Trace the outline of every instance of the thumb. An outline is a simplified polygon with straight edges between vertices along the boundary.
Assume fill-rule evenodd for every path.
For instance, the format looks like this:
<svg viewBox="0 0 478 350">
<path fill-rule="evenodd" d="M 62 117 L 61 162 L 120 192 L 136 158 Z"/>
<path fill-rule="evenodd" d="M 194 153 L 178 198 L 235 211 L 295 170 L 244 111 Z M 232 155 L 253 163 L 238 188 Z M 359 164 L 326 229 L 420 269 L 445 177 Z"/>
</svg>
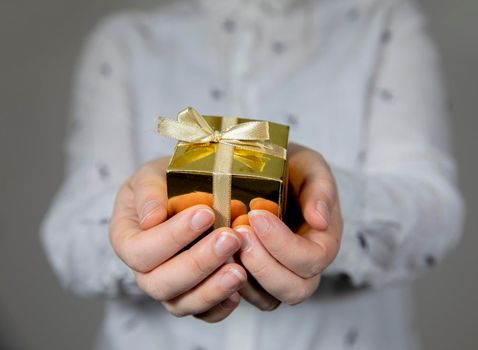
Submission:
<svg viewBox="0 0 478 350">
<path fill-rule="evenodd" d="M 335 180 L 328 165 L 322 155 L 314 151 L 304 148 L 295 153 L 291 156 L 290 163 L 290 180 L 293 190 L 297 195 L 304 219 L 311 227 L 317 230 L 323 231 L 327 229 L 330 223 L 333 212 L 338 204 L 337 192 Z"/>
<path fill-rule="evenodd" d="M 132 177 L 130 182 L 134 195 L 134 203 L 138 215 L 140 228 L 146 230 L 161 223 L 167 219 L 167 203 L 168 199 L 166 181 L 166 168 L 169 160 L 165 158 L 161 158 L 144 164 Z"/>
</svg>

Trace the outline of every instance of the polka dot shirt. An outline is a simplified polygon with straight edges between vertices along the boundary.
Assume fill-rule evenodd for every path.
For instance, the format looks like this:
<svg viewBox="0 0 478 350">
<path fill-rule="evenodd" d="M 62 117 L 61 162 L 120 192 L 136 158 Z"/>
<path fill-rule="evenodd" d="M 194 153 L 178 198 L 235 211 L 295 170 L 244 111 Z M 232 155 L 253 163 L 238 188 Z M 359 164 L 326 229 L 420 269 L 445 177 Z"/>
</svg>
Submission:
<svg viewBox="0 0 478 350">
<path fill-rule="evenodd" d="M 84 45 L 76 73 L 66 152 L 68 161 L 66 177 L 42 225 L 42 240 L 52 265 L 64 285 L 80 295 L 109 297 L 98 349 L 222 349 L 334 349 L 391 350 L 416 349 L 417 343 L 411 325 L 410 280 L 436 265 L 459 238 L 463 206 L 455 184 L 455 165 L 449 151 L 447 123 L 448 102 L 443 86 L 438 56 L 428 33 L 424 17 L 414 0 L 179 0 L 147 12 L 129 10 L 109 16 L 94 29 Z M 171 152 L 175 142 L 156 136 L 153 121 L 158 114 L 172 117 L 189 104 L 205 114 L 237 115 L 289 124 L 292 142 L 301 143 L 323 154 L 336 178 L 345 226 L 339 255 L 324 272 L 318 291 L 301 305 L 282 306 L 271 312 L 263 312 L 244 302 L 227 320 L 211 326 L 191 317 L 176 319 L 140 291 L 131 272 L 114 254 L 108 240 L 108 222 L 117 189 L 140 164 Z"/>
</svg>

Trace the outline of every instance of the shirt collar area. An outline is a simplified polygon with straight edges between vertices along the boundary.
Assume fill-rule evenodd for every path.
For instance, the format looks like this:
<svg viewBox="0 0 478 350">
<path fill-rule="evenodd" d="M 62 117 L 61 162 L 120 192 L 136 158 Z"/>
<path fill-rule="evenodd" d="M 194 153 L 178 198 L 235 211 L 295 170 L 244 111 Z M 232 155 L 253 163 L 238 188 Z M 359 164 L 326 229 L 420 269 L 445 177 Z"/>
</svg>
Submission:
<svg viewBox="0 0 478 350">
<path fill-rule="evenodd" d="M 246 9 L 267 15 L 278 14 L 276 15 L 284 14 L 302 5 L 306 0 L 198 0 L 202 7 L 209 13 L 219 16 L 230 16 L 241 12 Z"/>
</svg>

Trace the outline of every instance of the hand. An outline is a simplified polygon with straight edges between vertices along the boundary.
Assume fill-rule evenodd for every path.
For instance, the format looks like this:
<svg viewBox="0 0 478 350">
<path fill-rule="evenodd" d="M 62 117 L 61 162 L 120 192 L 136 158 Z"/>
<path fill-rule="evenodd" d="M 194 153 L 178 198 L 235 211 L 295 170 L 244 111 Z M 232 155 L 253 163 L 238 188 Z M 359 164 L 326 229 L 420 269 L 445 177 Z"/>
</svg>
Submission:
<svg viewBox="0 0 478 350">
<path fill-rule="evenodd" d="M 145 164 L 126 181 L 118 192 L 110 224 L 110 239 L 115 252 L 135 273 L 138 286 L 151 297 L 161 302 L 170 313 L 177 316 L 193 315 L 208 322 L 217 322 L 227 317 L 239 305 L 240 297 L 237 291 L 246 283 L 247 275 L 243 267 L 235 263 L 226 262 L 241 247 L 241 240 L 231 228 L 218 229 L 202 238 L 189 249 L 183 250 L 202 235 L 214 222 L 214 213 L 208 205 L 196 205 L 183 210 L 168 217 L 168 204 L 165 175 L 168 159 L 162 158 Z"/>
<path fill-rule="evenodd" d="M 260 286 L 254 286 L 252 282 L 240 290 L 241 295 L 248 301 L 262 309 L 274 309 L 281 301 L 291 305 L 300 303 L 310 296 L 319 286 L 321 273 L 335 258 L 338 253 L 343 226 L 335 180 L 325 160 L 319 153 L 298 145 L 290 145 L 289 150 L 289 162 L 291 193 L 288 194 L 297 200 L 302 216 L 295 233 L 274 215 L 266 210 L 254 210 L 248 213 L 251 226 L 245 225 L 233 228 L 242 236 L 243 245 L 239 254 L 240 259 L 244 266 Z"/>
</svg>

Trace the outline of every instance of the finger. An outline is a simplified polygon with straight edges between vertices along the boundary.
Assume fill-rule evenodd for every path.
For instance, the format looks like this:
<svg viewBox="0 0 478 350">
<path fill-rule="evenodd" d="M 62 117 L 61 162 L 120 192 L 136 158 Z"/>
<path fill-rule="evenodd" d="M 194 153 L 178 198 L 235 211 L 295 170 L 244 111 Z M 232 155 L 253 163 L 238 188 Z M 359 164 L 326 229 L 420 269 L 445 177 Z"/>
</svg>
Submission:
<svg viewBox="0 0 478 350">
<path fill-rule="evenodd" d="M 208 229 L 214 222 L 214 212 L 208 207 L 200 205 L 185 210 L 159 225 L 142 232 L 138 227 L 137 219 L 134 214 L 115 217 L 110 227 L 113 247 L 121 259 L 130 267 L 136 271 L 144 273 L 150 271 L 170 258 L 196 239 Z"/>
<path fill-rule="evenodd" d="M 223 228 L 216 230 L 202 239 L 189 249 L 172 258 L 148 273 L 137 273 L 137 281 L 139 286 L 151 296 L 158 300 L 163 301 L 172 299 L 194 287 L 215 271 L 219 267 L 240 248 L 241 243 L 239 238 L 231 229 Z"/>
<path fill-rule="evenodd" d="M 247 214 L 247 208 L 245 204 L 242 201 L 233 199 L 231 202 L 231 219 L 233 220 L 238 217 L 243 215 Z"/>
<path fill-rule="evenodd" d="M 273 214 L 278 215 L 278 204 L 272 201 L 266 199 L 260 198 L 255 198 L 250 201 L 249 206 L 251 210 L 267 210 Z M 231 227 L 235 227 L 243 225 L 249 225 L 249 220 L 246 207 L 244 205 L 244 211 L 240 214 L 242 215 L 232 216 L 233 221 Z"/>
<path fill-rule="evenodd" d="M 268 211 L 277 216 L 279 211 L 278 204 L 270 200 L 269 200 L 262 198 L 255 198 L 251 200 L 249 205 L 251 210 L 264 210 Z"/>
<path fill-rule="evenodd" d="M 241 298 L 238 292 L 234 292 L 230 297 L 214 307 L 207 311 L 203 313 L 195 315 L 193 316 L 207 322 L 212 323 L 218 322 L 223 320 L 233 312 L 239 304 Z"/>
<path fill-rule="evenodd" d="M 294 193 L 296 193 L 306 221 L 314 228 L 320 230 L 326 230 L 332 218 L 332 212 L 336 206 L 338 201 L 337 192 L 335 181 L 329 167 L 323 157 L 318 153 L 304 148 L 298 147 L 299 151 L 294 151 L 289 163 L 290 177 L 290 183 Z"/>
<path fill-rule="evenodd" d="M 190 207 L 195 205 L 202 204 L 212 207 L 213 205 L 213 199 L 212 194 L 204 192 L 193 192 L 191 193 L 175 196 L 169 199 L 167 209 L 169 218 L 180 212 Z M 247 213 L 247 207 L 242 201 L 238 200 L 231 200 L 231 218 L 233 219 L 239 216 Z"/>
<path fill-rule="evenodd" d="M 283 222 L 273 215 L 265 211 L 253 211 L 249 213 L 250 221 L 255 233 L 267 251 L 278 261 L 292 271 L 304 278 L 309 278 L 319 274 L 331 263 L 337 252 L 339 247 L 339 240 L 327 232 L 320 235 L 315 235 L 313 240 L 307 238 L 302 235 L 294 234 Z"/>
<path fill-rule="evenodd" d="M 266 291 L 260 285 L 249 273 L 247 281 L 239 291 L 240 295 L 248 302 L 263 311 L 271 311 L 275 309 L 279 306 L 281 302 Z M 229 262 L 240 262 L 239 256 L 235 255 L 227 260 Z M 243 241 L 241 236 L 241 246 L 247 242 Z"/>
<path fill-rule="evenodd" d="M 251 275 L 248 279 L 244 286 L 239 290 L 240 295 L 248 302 L 263 311 L 270 311 L 274 310 L 279 306 L 281 302 L 266 291 L 261 287 L 255 279 Z"/>
<path fill-rule="evenodd" d="M 139 225 L 141 229 L 148 229 L 166 220 L 167 216 L 167 192 L 165 172 L 167 165 L 167 159 L 163 158 L 149 162 L 143 165 L 131 178 L 130 183 L 132 189 L 134 193 L 134 202 L 139 220 Z"/>
<path fill-rule="evenodd" d="M 241 235 L 241 238 L 244 243 L 239 254 L 242 263 L 249 272 L 268 293 L 279 300 L 288 304 L 293 305 L 301 302 L 313 293 L 317 287 L 320 280 L 320 274 L 310 279 L 305 279 L 294 273 L 281 264 L 271 256 L 251 229 L 246 226 L 242 226 L 234 229 Z"/>
<path fill-rule="evenodd" d="M 205 312 L 226 300 L 234 293 L 243 286 L 247 279 L 246 271 L 239 264 L 226 264 L 194 288 L 184 293 L 173 299 L 163 303 L 169 312 L 176 316 L 182 316 L 194 314 L 200 314 Z"/>
<path fill-rule="evenodd" d="M 213 201 L 212 194 L 204 192 L 194 192 L 185 194 L 172 197 L 168 201 L 168 216 L 171 217 L 180 212 L 192 206 L 202 204 L 207 206 L 212 207 Z"/>
<path fill-rule="evenodd" d="M 247 214 L 243 214 L 234 219 L 231 225 L 232 228 L 243 225 L 249 225 L 249 219 Z"/>
</svg>

